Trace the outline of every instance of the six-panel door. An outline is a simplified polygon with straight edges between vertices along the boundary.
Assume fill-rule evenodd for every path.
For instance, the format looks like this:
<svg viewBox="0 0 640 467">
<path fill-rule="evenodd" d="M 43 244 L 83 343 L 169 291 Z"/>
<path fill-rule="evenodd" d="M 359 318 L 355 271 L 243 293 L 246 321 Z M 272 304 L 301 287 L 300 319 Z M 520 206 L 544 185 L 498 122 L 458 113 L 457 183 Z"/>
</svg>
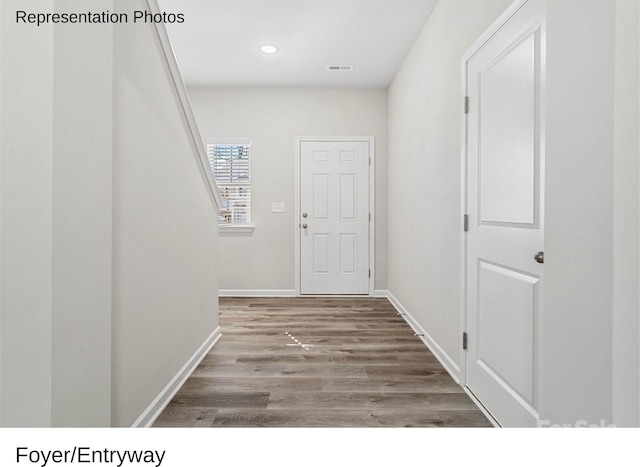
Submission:
<svg viewBox="0 0 640 467">
<path fill-rule="evenodd" d="M 302 141 L 300 153 L 300 276 L 301 294 L 369 294 L 369 143 L 364 141 L 328 141 L 320 142 Z"/>
</svg>

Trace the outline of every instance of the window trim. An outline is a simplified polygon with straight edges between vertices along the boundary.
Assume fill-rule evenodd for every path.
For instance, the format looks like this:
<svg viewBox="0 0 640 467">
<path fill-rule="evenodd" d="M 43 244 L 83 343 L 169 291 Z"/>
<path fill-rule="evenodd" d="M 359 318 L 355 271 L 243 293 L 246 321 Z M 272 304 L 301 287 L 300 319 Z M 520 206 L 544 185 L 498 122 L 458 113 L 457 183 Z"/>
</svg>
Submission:
<svg viewBox="0 0 640 467">
<path fill-rule="evenodd" d="M 253 233 L 255 225 L 251 224 L 218 224 L 219 230 L 219 235 L 232 234 L 240 234 L 249 233 L 247 234 Z"/>
</svg>

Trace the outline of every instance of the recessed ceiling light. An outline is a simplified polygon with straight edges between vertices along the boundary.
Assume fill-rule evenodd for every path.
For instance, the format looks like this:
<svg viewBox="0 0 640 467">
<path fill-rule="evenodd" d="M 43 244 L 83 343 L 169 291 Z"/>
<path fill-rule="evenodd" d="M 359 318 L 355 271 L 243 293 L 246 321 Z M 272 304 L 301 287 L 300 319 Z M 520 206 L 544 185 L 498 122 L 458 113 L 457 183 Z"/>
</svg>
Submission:
<svg viewBox="0 0 640 467">
<path fill-rule="evenodd" d="M 280 50 L 277 46 L 269 44 L 265 44 L 260 46 L 260 51 L 266 54 L 274 54 L 278 52 Z"/>
</svg>

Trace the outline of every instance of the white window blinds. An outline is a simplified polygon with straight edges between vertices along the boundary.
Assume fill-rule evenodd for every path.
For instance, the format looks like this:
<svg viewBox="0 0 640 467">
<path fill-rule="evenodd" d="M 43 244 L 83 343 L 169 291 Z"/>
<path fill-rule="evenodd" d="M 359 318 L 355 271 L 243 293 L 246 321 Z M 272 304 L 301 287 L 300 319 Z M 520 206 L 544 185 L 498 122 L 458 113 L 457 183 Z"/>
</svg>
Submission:
<svg viewBox="0 0 640 467">
<path fill-rule="evenodd" d="M 223 203 L 223 208 L 220 212 L 219 219 L 219 224 L 249 224 L 251 220 L 251 144 L 218 144 L 214 143 L 207 146 L 208 155 L 217 185 L 219 189 Z"/>
</svg>

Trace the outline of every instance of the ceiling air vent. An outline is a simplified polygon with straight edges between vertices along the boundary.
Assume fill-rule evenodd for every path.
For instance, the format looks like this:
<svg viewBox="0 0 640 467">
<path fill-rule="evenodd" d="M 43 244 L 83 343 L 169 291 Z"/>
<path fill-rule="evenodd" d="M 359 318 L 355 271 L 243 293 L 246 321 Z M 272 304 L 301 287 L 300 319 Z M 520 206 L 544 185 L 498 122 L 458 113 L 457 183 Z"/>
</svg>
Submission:
<svg viewBox="0 0 640 467">
<path fill-rule="evenodd" d="M 353 71 L 354 67 L 353 65 L 331 65 L 327 66 L 327 71 L 346 71 L 350 72 Z"/>
</svg>

